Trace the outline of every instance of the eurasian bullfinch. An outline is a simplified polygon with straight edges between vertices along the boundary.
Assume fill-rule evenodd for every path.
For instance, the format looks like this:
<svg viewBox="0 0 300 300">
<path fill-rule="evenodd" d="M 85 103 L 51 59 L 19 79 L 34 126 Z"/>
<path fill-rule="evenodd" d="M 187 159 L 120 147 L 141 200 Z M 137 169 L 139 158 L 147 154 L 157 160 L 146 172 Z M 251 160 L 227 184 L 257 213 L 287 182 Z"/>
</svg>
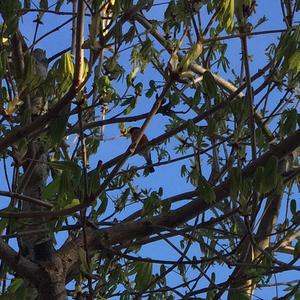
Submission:
<svg viewBox="0 0 300 300">
<path fill-rule="evenodd" d="M 139 154 L 145 158 L 147 164 L 147 168 L 150 173 L 154 172 L 155 171 L 152 165 L 151 153 L 150 149 L 145 149 L 145 150 L 139 153 Z M 131 136 L 132 143 L 134 143 L 137 139 L 140 133 L 140 128 L 138 127 L 132 127 L 129 131 L 129 132 Z M 144 133 L 139 143 L 139 145 L 143 145 L 147 143 L 148 143 L 148 139 Z"/>
</svg>

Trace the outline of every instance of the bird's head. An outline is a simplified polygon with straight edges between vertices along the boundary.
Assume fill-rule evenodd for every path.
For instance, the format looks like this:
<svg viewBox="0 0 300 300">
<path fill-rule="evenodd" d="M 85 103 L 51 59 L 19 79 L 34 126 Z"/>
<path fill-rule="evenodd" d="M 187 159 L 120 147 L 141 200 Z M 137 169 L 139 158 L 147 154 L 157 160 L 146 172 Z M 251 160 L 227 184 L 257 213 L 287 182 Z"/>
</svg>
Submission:
<svg viewBox="0 0 300 300">
<path fill-rule="evenodd" d="M 140 130 L 140 128 L 138 127 L 132 127 L 130 128 L 129 128 L 128 132 L 131 134 Z"/>
<path fill-rule="evenodd" d="M 40 48 L 36 48 L 33 52 L 33 56 L 36 60 L 37 61 L 41 63 L 48 64 L 48 61 L 46 55 L 46 51 Z"/>
</svg>

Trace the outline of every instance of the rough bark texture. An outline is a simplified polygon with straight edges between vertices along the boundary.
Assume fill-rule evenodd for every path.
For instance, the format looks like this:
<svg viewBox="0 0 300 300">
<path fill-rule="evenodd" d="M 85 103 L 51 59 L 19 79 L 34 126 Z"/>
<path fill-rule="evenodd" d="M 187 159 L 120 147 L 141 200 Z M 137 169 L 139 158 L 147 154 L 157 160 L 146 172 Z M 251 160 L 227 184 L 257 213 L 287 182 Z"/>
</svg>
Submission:
<svg viewBox="0 0 300 300">
<path fill-rule="evenodd" d="M 42 190 L 45 186 L 48 175 L 47 164 L 47 155 L 43 146 L 42 142 L 36 141 L 32 141 L 29 146 L 29 150 L 26 158 L 29 162 L 24 167 L 24 175 L 22 179 L 23 187 L 23 194 L 37 199 L 41 199 Z M 53 250 L 51 238 L 48 233 L 39 233 L 41 234 L 26 235 L 20 239 L 20 245 L 22 255 L 31 259 L 46 260 L 50 252 Z M 43 220 L 28 219 L 25 230 L 42 230 L 48 227 L 47 223 Z M 23 201 L 22 206 L 22 211 L 37 211 L 43 209 L 39 206 L 29 202 Z"/>
</svg>

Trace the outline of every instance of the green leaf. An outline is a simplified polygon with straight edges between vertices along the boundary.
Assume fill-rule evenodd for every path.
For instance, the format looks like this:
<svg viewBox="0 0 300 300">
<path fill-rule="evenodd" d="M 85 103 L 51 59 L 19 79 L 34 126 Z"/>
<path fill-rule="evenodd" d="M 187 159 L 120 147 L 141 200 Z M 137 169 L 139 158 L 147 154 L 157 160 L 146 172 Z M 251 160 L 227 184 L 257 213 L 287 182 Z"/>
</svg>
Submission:
<svg viewBox="0 0 300 300">
<path fill-rule="evenodd" d="M 36 88 L 40 83 L 42 79 L 39 75 L 36 68 L 36 62 L 35 58 L 31 55 L 26 55 L 24 60 L 25 64 L 25 73 L 23 81 L 21 84 L 24 90 L 25 89 L 29 91 L 32 89 Z"/>
<path fill-rule="evenodd" d="M 51 167 L 55 168 L 53 169 L 69 171 L 71 173 L 75 176 L 80 176 L 81 170 L 79 166 L 73 161 L 50 161 L 49 163 Z"/>
<path fill-rule="evenodd" d="M 73 78 L 74 74 L 74 70 L 73 55 L 70 53 L 66 53 L 62 55 L 60 65 L 61 68 L 60 69 L 62 73 L 63 76 L 67 76 L 68 77 Z"/>
<path fill-rule="evenodd" d="M 24 282 L 22 278 L 15 278 L 12 282 L 10 286 L 9 287 L 9 292 L 14 293 L 16 293 L 18 289 L 22 286 Z"/>
<path fill-rule="evenodd" d="M 158 194 L 160 196 L 164 195 L 163 194 L 163 188 L 161 187 L 159 187 Z"/>
<path fill-rule="evenodd" d="M 31 0 L 24 0 L 24 9 L 30 9 L 31 4 Z"/>
<path fill-rule="evenodd" d="M 216 196 L 213 188 L 203 176 L 199 174 L 199 184 L 197 188 L 198 191 L 200 196 L 204 199 L 205 202 L 209 204 L 213 204 L 216 200 Z"/>
<path fill-rule="evenodd" d="M 7 19 L 5 23 L 6 23 L 7 28 L 5 32 L 6 35 L 12 35 L 16 32 L 18 28 L 18 24 L 19 18 L 15 16 L 13 17 L 12 17 L 8 19 Z"/>
<path fill-rule="evenodd" d="M 300 223 L 300 211 L 297 211 L 293 216 L 292 221 L 295 225 L 299 225 Z"/>
<path fill-rule="evenodd" d="M 47 10 L 48 8 L 48 0 L 40 0 L 40 4 L 39 5 L 40 9 L 42 9 Z"/>
<path fill-rule="evenodd" d="M 74 68 L 73 55 L 70 53 L 64 53 L 58 61 L 53 65 L 52 72 L 54 72 L 53 76 L 55 78 L 59 85 L 60 91 L 63 93 L 68 90 L 72 83 L 73 78 L 74 74 Z"/>
<path fill-rule="evenodd" d="M 137 102 L 137 98 L 132 96 L 132 97 L 129 98 L 123 103 L 120 105 L 122 106 L 128 103 L 129 103 L 129 104 L 126 109 L 125 108 L 124 114 L 129 114 L 135 107 Z"/>
<path fill-rule="evenodd" d="M 234 16 L 235 0 L 224 0 L 221 2 L 221 6 L 218 12 L 217 17 L 217 18 L 220 22 L 219 26 L 221 27 L 220 31 L 222 31 L 222 29 L 224 29 L 228 32 L 231 32 L 234 28 Z M 242 0 L 238 0 L 240 1 Z"/>
<path fill-rule="evenodd" d="M 6 227 L 8 224 L 8 219 L 4 218 L 1 218 L 0 221 L 0 232 L 3 232 Z"/>
<path fill-rule="evenodd" d="M 108 75 L 110 80 L 118 80 L 122 77 L 125 72 L 124 68 L 118 63 L 118 57 L 117 55 L 113 55 L 113 56 L 109 58 L 105 61 L 103 66 L 105 70 Z M 110 82 L 109 83 L 109 89 L 112 89 Z"/>
<path fill-rule="evenodd" d="M 143 290 L 147 288 L 151 282 L 152 278 L 152 264 L 148 262 L 137 262 L 135 268 L 136 272 L 135 281 L 135 288 L 139 291 Z"/>
<path fill-rule="evenodd" d="M 265 167 L 259 166 L 256 171 L 254 177 L 254 182 L 255 190 L 260 193 L 262 193 L 264 192 L 263 185 L 263 179 L 265 175 L 264 168 Z"/>
<path fill-rule="evenodd" d="M 214 299 L 215 294 L 216 296 L 217 290 L 215 289 L 211 289 L 207 294 L 207 298 L 205 299 L 210 300 Z M 213 272 L 211 276 L 211 278 L 210 282 L 209 287 L 212 287 L 210 288 L 214 287 L 214 285 L 216 277 L 215 273 Z"/>
<path fill-rule="evenodd" d="M 179 97 L 178 93 L 172 93 L 174 94 L 170 94 L 169 99 L 171 104 L 175 106 L 175 105 L 179 104 L 180 100 L 180 95 Z"/>
<path fill-rule="evenodd" d="M 122 1 L 119 2 L 122 2 L 122 9 L 126 10 L 130 8 L 130 6 L 131 8 L 133 4 L 133 0 L 126 0 Z M 140 1 L 137 1 L 138 4 Z"/>
<path fill-rule="evenodd" d="M 153 93 L 157 91 L 157 88 L 154 80 L 150 80 L 149 83 L 149 88 L 146 93 L 147 94 L 145 94 L 147 98 L 150 98 L 153 94 Z"/>
<path fill-rule="evenodd" d="M 190 119 L 187 121 L 187 132 L 189 136 L 192 136 L 194 132 L 195 126 L 194 122 Z"/>
<path fill-rule="evenodd" d="M 248 214 L 248 207 L 249 198 L 251 197 L 252 189 L 252 180 L 249 178 L 247 178 L 242 180 L 240 195 L 240 202 L 241 210 L 244 215 Z"/>
<path fill-rule="evenodd" d="M 6 292 L 0 295 L 0 299 L 3 300 L 29 300 L 36 299 L 37 295 L 37 292 L 30 291 L 25 287 L 24 280 L 20 278 L 14 278 L 8 288 Z"/>
<path fill-rule="evenodd" d="M 51 143 L 52 146 L 59 146 L 63 140 L 63 138 L 65 134 L 68 121 L 68 117 L 66 113 L 65 115 L 59 116 L 55 118 L 52 119 L 49 124 L 49 128 L 48 130 Z M 66 112 L 69 110 L 68 107 L 65 107 L 62 111 Z"/>
<path fill-rule="evenodd" d="M 58 193 L 60 185 L 60 176 L 57 176 L 54 180 L 45 187 L 42 192 L 42 198 L 51 200 L 50 199 L 52 198 Z"/>
<path fill-rule="evenodd" d="M 152 49 L 152 42 L 148 37 L 142 44 L 142 46 L 140 50 L 140 53 L 143 58 L 147 58 L 148 56 L 149 54 L 150 56 L 150 52 Z"/>
<path fill-rule="evenodd" d="M 252 4 L 252 0 L 234 0 L 234 11 L 239 25 L 244 25 L 247 20 L 247 14 L 245 17 L 245 11 L 247 7 L 250 8 Z"/>
<path fill-rule="evenodd" d="M 58 12 L 59 12 L 62 5 L 63 5 L 64 1 L 65 0 L 59 0 L 56 2 L 55 11 Z"/>
<path fill-rule="evenodd" d="M 4 33 L 2 27 L 1 32 L 2 30 L 1 35 L 4 34 L 4 36 L 8 36 L 14 34 L 16 31 L 18 27 L 19 15 L 16 11 L 22 8 L 21 4 L 19 0 L 11 0 L 7 1 L 0 1 L 0 7 L 1 15 L 4 20 L 4 22 L 6 26 Z"/>
<path fill-rule="evenodd" d="M 228 300 L 250 300 L 250 294 L 249 296 L 246 292 L 239 290 L 235 290 L 237 291 L 232 291 L 229 295 Z M 249 274 L 249 276 L 253 276 L 253 274 Z"/>
<path fill-rule="evenodd" d="M 278 181 L 279 183 L 279 178 L 280 174 L 278 172 L 278 158 L 274 156 L 272 156 L 268 161 L 264 169 L 261 188 L 263 193 L 266 193 L 277 187 Z"/>
<path fill-rule="evenodd" d="M 171 202 L 169 201 L 166 201 L 162 202 L 162 213 L 168 213 L 170 210 L 171 206 Z"/>
<path fill-rule="evenodd" d="M 153 215 L 159 208 L 160 210 L 161 204 L 161 200 L 158 196 L 157 193 L 153 192 L 144 202 L 143 213 L 143 215 Z"/>
<path fill-rule="evenodd" d="M 108 203 L 108 198 L 106 194 L 104 193 L 103 192 L 100 196 L 101 203 L 97 211 L 98 215 L 99 215 L 103 214 L 106 210 Z"/>
<path fill-rule="evenodd" d="M 294 299 L 300 299 L 300 288 L 298 287 L 295 292 L 294 297 Z"/>
<path fill-rule="evenodd" d="M 119 211 L 123 210 L 125 206 L 128 199 L 130 193 L 130 189 L 128 187 L 126 190 L 122 192 L 117 201 L 115 206 L 117 211 Z"/>
<path fill-rule="evenodd" d="M 297 207 L 296 200 L 294 199 L 292 199 L 290 203 L 290 210 L 293 215 L 295 215 L 297 211 Z"/>
<path fill-rule="evenodd" d="M 134 86 L 135 92 L 135 96 L 137 97 L 142 95 L 143 89 L 143 83 L 140 82 L 138 83 Z"/>
<path fill-rule="evenodd" d="M 231 198 L 233 201 L 237 201 L 237 200 L 241 185 L 242 182 L 241 169 L 237 167 L 235 167 L 231 169 L 229 173 L 230 183 L 230 194 Z"/>
<path fill-rule="evenodd" d="M 298 116 L 297 110 L 296 109 L 292 109 L 288 111 L 283 112 L 280 129 L 280 133 L 282 136 L 289 135 L 295 132 L 297 124 Z"/>
<path fill-rule="evenodd" d="M 206 71 L 203 75 L 203 82 L 204 92 L 211 98 L 213 98 L 217 96 L 217 86 L 214 78 L 210 71 Z"/>
<path fill-rule="evenodd" d="M 8 56 L 7 51 L 4 50 L 6 49 L 2 49 L 0 52 L 0 79 L 2 79 L 6 71 L 7 66 L 7 62 Z"/>
<path fill-rule="evenodd" d="M 108 76 L 102 76 L 98 79 L 97 84 L 97 85 L 99 92 L 105 91 L 103 92 L 105 92 L 112 87 L 111 82 Z"/>
<path fill-rule="evenodd" d="M 201 42 L 199 42 L 191 46 L 189 51 L 181 60 L 178 65 L 178 68 L 179 72 L 184 72 L 188 70 L 190 66 L 201 54 L 203 50 L 203 46 Z"/>
<path fill-rule="evenodd" d="M 249 105 L 245 105 L 245 98 L 243 98 L 239 100 L 232 103 L 231 107 L 232 111 L 240 125 L 246 121 L 249 115 Z"/>
<path fill-rule="evenodd" d="M 207 132 L 209 135 L 213 135 L 217 133 L 217 123 L 215 119 L 213 118 L 209 118 L 208 121 Z"/>
<path fill-rule="evenodd" d="M 63 208 L 65 209 L 70 208 L 76 206 L 80 204 L 80 200 L 76 198 L 75 198 L 70 201 L 72 202 L 67 203 Z"/>
<path fill-rule="evenodd" d="M 127 86 L 128 87 L 130 87 L 132 85 L 135 78 L 140 68 L 138 67 L 134 67 L 131 71 L 127 76 L 126 78 Z"/>
<path fill-rule="evenodd" d="M 300 68 L 300 50 L 297 50 L 288 60 L 288 68 L 291 72 L 292 71 L 297 74 L 298 72 L 299 74 Z"/>
<path fill-rule="evenodd" d="M 282 65 L 282 71 L 281 69 L 282 74 L 284 74 L 290 71 L 292 73 L 296 73 L 299 68 L 299 61 L 296 60 L 299 56 L 299 47 L 300 31 L 300 27 L 299 25 L 294 29 L 296 30 L 291 30 L 291 29 L 286 32 L 282 34 L 276 55 L 276 59 L 280 61 L 283 57 L 284 59 Z"/>
<path fill-rule="evenodd" d="M 134 37 L 135 33 L 135 27 L 133 26 L 131 26 L 127 32 L 128 33 L 124 34 L 123 39 L 125 43 L 126 44 L 132 41 Z"/>
<path fill-rule="evenodd" d="M 300 256 L 300 240 L 298 240 L 294 248 L 294 258 L 299 258 Z"/>
<path fill-rule="evenodd" d="M 166 276 L 163 276 L 166 274 L 167 270 L 165 266 L 166 265 L 161 264 L 163 265 L 160 265 L 160 274 L 161 278 L 160 282 L 162 285 L 166 285 Z"/>
<path fill-rule="evenodd" d="M 130 296 L 129 292 L 125 291 L 125 293 L 124 291 L 120 297 L 120 300 L 130 300 Z"/>
<path fill-rule="evenodd" d="M 79 184 L 81 177 L 81 169 L 75 162 L 69 161 L 54 161 L 49 163 L 54 170 L 60 171 L 54 181 L 48 186 L 46 188 L 43 194 L 51 198 L 51 197 L 55 196 L 57 200 L 55 203 L 59 208 L 66 207 L 67 205 L 71 205 L 72 201 L 77 198 L 81 199 L 83 193 L 81 190 L 83 189 L 83 185 Z"/>
<path fill-rule="evenodd" d="M 258 147 L 265 149 L 268 146 L 266 142 L 265 137 L 261 128 L 259 127 L 255 129 L 255 135 Z"/>
<path fill-rule="evenodd" d="M 96 168 L 95 169 L 91 171 L 87 174 L 88 182 L 88 187 L 87 196 L 89 196 L 93 194 L 98 188 L 100 183 L 100 175 L 99 170 L 100 169 Z"/>
</svg>

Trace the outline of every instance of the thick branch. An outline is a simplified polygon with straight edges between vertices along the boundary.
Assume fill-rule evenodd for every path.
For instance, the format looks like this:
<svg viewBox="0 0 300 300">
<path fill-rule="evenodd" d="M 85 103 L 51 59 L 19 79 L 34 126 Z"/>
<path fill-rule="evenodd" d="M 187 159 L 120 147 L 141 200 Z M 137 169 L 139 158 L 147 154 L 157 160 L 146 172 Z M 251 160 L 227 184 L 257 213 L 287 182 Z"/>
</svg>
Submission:
<svg viewBox="0 0 300 300">
<path fill-rule="evenodd" d="M 53 206 L 53 205 L 49 203 L 42 200 L 31 197 L 17 193 L 4 191 L 0 191 L 0 195 L 7 197 L 15 198 L 18 199 L 41 206 L 46 208 L 50 208 L 50 210 Z"/>
<path fill-rule="evenodd" d="M 16 252 L 4 242 L 2 238 L 0 238 L 0 258 L 9 266 L 23 277 L 27 279 L 37 285 L 40 282 L 41 278 L 41 271 L 37 264 L 34 263 L 20 255 Z"/>
<path fill-rule="evenodd" d="M 91 250 L 99 250 L 116 244 L 143 237 L 162 231 L 162 229 L 158 229 L 160 226 L 175 227 L 195 217 L 200 213 L 205 211 L 213 207 L 218 202 L 229 196 L 229 178 L 214 189 L 217 201 L 213 204 L 208 203 L 203 200 L 197 191 L 188 192 L 182 195 L 187 198 L 197 197 L 198 198 L 183 206 L 168 213 L 168 214 L 156 216 L 148 219 L 116 225 L 116 226 L 100 231 L 95 231 L 90 233 L 88 240 Z M 257 168 L 266 164 L 270 157 L 275 156 L 280 159 L 286 156 L 300 146 L 300 129 L 291 136 L 277 145 L 271 150 L 267 152 L 243 169 L 242 174 L 243 178 L 248 178 L 254 175 Z M 61 250 L 61 255 L 68 257 L 67 269 L 78 261 L 78 247 L 81 247 L 82 243 L 82 238 L 78 238 L 78 239 L 64 245 Z M 73 255 L 69 255 L 71 251 Z"/>
</svg>

